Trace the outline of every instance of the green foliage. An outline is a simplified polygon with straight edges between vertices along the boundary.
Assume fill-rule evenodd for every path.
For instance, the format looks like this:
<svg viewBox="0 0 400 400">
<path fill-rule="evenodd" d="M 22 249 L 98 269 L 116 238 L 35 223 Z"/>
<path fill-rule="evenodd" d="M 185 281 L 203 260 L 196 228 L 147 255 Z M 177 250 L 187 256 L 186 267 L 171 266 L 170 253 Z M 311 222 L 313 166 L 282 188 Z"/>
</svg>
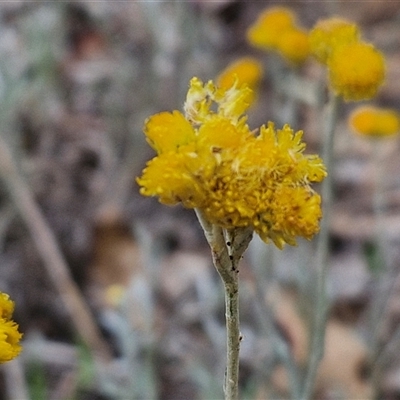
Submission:
<svg viewBox="0 0 400 400">
<path fill-rule="evenodd" d="M 27 370 L 27 383 L 29 394 L 31 399 L 44 399 L 48 398 L 47 393 L 47 378 L 46 374 L 45 367 L 40 361 L 35 361 L 28 365 Z"/>
<path fill-rule="evenodd" d="M 382 251 L 376 242 L 372 241 L 367 241 L 363 243 L 363 253 L 367 263 L 368 269 L 374 276 L 378 276 L 384 269 L 384 259 L 382 253 Z"/>
</svg>

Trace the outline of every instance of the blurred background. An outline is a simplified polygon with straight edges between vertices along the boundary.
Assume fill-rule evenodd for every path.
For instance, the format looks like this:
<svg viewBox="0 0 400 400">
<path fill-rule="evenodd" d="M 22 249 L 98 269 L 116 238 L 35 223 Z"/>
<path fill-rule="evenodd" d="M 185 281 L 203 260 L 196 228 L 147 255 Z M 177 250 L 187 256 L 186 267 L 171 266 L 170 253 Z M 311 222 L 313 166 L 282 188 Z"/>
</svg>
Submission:
<svg viewBox="0 0 400 400">
<path fill-rule="evenodd" d="M 249 124 L 253 128 L 272 120 L 279 126 L 290 121 L 294 130 L 303 130 L 308 153 L 320 153 L 326 87 L 317 98 L 298 100 L 295 117 L 286 111 L 291 97 L 276 76 L 277 67 L 283 80 L 292 73 L 279 56 L 255 49 L 247 42 L 246 32 L 265 8 L 278 5 L 290 7 L 302 27 L 309 31 L 318 19 L 338 15 L 358 23 L 364 37 L 384 53 L 387 63 L 387 80 L 372 103 L 400 111 L 400 2 L 380 0 L 376 2 L 320 1 L 120 1 L 29 2 L 18 0 L 0 3 L 0 290 L 9 293 L 16 303 L 15 318 L 24 334 L 24 353 L 16 360 L 0 368 L 0 399 L 221 399 L 225 359 L 225 335 L 222 285 L 211 263 L 209 250 L 193 211 L 160 205 L 156 199 L 140 197 L 135 179 L 153 154 L 141 130 L 147 117 L 161 111 L 182 110 L 189 81 L 194 75 L 205 81 L 215 78 L 232 62 L 243 56 L 254 56 L 264 67 L 256 102 L 249 111 Z M 360 398 L 400 399 L 400 177 L 399 139 L 393 138 L 380 145 L 380 190 L 385 202 L 378 239 L 372 209 L 377 172 L 374 142 L 353 134 L 346 121 L 356 103 L 344 103 L 339 112 L 334 166 L 335 197 L 330 234 L 330 266 L 328 276 L 330 307 L 325 356 L 317 378 L 315 399 Z M 241 273 L 241 327 L 244 337 L 241 350 L 241 387 L 243 399 L 289 398 L 288 365 L 295 365 L 300 377 L 306 361 L 308 306 L 313 300 L 308 289 L 313 286 L 313 244 L 301 242 L 298 247 L 280 251 L 254 240 L 243 261 Z M 326 79 L 324 68 L 311 58 L 295 71 L 303 84 L 297 91 L 306 93 Z"/>
</svg>

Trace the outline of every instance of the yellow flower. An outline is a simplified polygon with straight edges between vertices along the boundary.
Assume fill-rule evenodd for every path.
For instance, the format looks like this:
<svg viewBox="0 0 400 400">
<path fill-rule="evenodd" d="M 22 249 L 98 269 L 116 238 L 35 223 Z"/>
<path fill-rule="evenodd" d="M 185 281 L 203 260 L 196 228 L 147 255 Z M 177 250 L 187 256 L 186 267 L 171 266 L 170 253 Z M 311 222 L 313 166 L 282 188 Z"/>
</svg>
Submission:
<svg viewBox="0 0 400 400">
<path fill-rule="evenodd" d="M 321 216 L 320 196 L 311 189 L 311 182 L 319 182 L 327 175 L 322 161 L 317 155 L 304 155 L 305 145 L 302 141 L 302 131 L 295 132 L 287 125 L 276 131 L 273 123 L 261 127 L 259 131 L 251 131 L 246 122 L 246 116 L 238 112 L 245 109 L 243 99 L 247 97 L 248 89 L 244 87 L 237 88 L 237 82 L 231 88 L 224 90 L 209 82 L 204 84 L 196 78 L 191 81 L 186 107 L 186 117 L 193 126 L 193 142 L 172 146 L 171 151 L 159 153 L 157 157 L 149 161 L 141 177 L 137 179 L 141 194 L 148 196 L 158 196 L 161 202 L 167 204 L 182 203 L 185 207 L 201 209 L 206 218 L 212 223 L 224 228 L 250 227 L 266 242 L 271 240 L 281 249 L 285 243 L 295 245 L 297 235 L 310 239 L 318 230 Z M 151 117 L 146 124 L 145 134 L 155 137 L 151 129 L 159 130 L 157 123 L 163 119 Z M 180 116 L 167 125 L 170 129 L 183 132 L 186 125 Z M 177 135 L 172 132 L 171 136 L 175 144 Z M 176 110 L 172 115 L 178 115 Z"/>
<path fill-rule="evenodd" d="M 235 83 L 236 78 L 239 86 L 245 84 L 253 90 L 257 89 L 259 85 L 263 73 L 263 69 L 261 63 L 254 58 L 250 57 L 242 57 L 229 65 L 221 72 L 217 78 L 217 85 L 221 88 L 226 90 L 231 88 Z"/>
<path fill-rule="evenodd" d="M 272 240 L 278 248 L 282 248 L 284 243 L 296 245 L 296 236 L 302 236 L 309 239 L 317 232 L 321 216 L 320 203 L 320 196 L 313 191 L 309 185 L 312 182 L 319 182 L 327 175 L 321 159 L 316 156 L 304 156 L 305 144 L 301 141 L 302 131 L 294 133 L 288 125 L 276 131 L 273 123 L 269 123 L 268 127 L 262 126 L 259 135 L 250 137 L 244 146 L 237 150 L 227 162 L 220 165 L 213 177 L 208 183 L 206 203 L 203 207 L 204 213 L 211 222 L 226 228 L 235 227 L 252 227 L 265 242 Z"/>
<path fill-rule="evenodd" d="M 354 131 L 362 135 L 374 137 L 385 137 L 394 135 L 400 131 L 400 115 L 394 110 L 368 106 L 362 106 L 353 111 L 349 119 L 349 123 Z"/>
<path fill-rule="evenodd" d="M 326 64 L 330 55 L 332 54 L 333 50 L 349 44 L 358 41 L 360 36 L 358 26 L 341 18 L 335 17 L 319 21 L 311 31 L 309 35 L 309 40 L 311 51 L 316 58 L 322 63 Z"/>
<path fill-rule="evenodd" d="M 383 55 L 370 44 L 361 42 L 355 42 L 339 48 L 334 51 L 328 60 L 329 76 L 330 84 L 335 92 L 346 100 L 354 101 L 370 99 L 375 96 L 380 85 L 383 83 L 385 75 L 385 63 Z"/>
<path fill-rule="evenodd" d="M 193 125 L 197 125 L 205 122 L 217 114 L 225 117 L 236 123 L 250 105 L 253 94 L 252 90 L 245 84 L 239 85 L 237 81 L 230 89 L 217 88 L 211 80 L 205 84 L 199 79 L 195 77 L 191 79 L 189 88 L 184 106 L 184 111 L 186 119 Z"/>
<path fill-rule="evenodd" d="M 175 111 L 172 113 L 165 112 L 154 115 L 145 122 L 145 132 L 147 140 L 151 147 L 160 154 L 166 152 L 174 150 L 180 146 L 184 145 L 193 141 L 195 133 L 191 125 L 179 111 Z"/>
<path fill-rule="evenodd" d="M 265 242 L 270 237 L 278 247 L 282 248 L 285 242 L 291 245 L 296 245 L 296 236 L 301 236 L 310 240 L 319 229 L 319 221 L 322 216 L 320 205 L 321 205 L 321 197 L 305 187 L 294 187 L 282 185 L 276 190 L 273 208 L 263 215 L 265 223 L 255 230 Z M 272 224 L 268 224 L 268 219 L 272 220 Z"/>
<path fill-rule="evenodd" d="M 164 153 L 150 160 L 143 171 L 142 177 L 137 179 L 137 181 L 141 187 L 140 194 L 147 196 L 158 196 L 160 202 L 169 205 L 173 205 L 182 202 L 183 205 L 189 208 L 197 207 L 204 203 L 205 194 L 202 185 L 202 179 L 207 176 L 211 175 L 212 163 L 212 159 L 206 161 L 210 161 L 203 166 L 203 161 L 197 153 L 191 148 L 186 148 L 179 152 L 172 152 Z"/>
<path fill-rule="evenodd" d="M 288 8 L 282 7 L 273 7 L 267 9 L 259 16 L 257 20 L 249 29 L 247 33 L 248 41 L 254 46 L 263 49 L 276 49 L 282 33 L 293 28 L 295 22 L 295 18 L 292 12 Z"/>
<path fill-rule="evenodd" d="M 22 349 L 21 345 L 19 344 L 22 334 L 18 330 L 18 326 L 15 322 L 11 320 L 14 309 L 14 303 L 7 294 L 0 292 L 0 364 L 11 360 L 18 356 Z"/>
<path fill-rule="evenodd" d="M 14 311 L 14 302 L 10 300 L 9 295 L 5 293 L 1 292 L 0 293 L 0 319 L 9 319 L 11 318 Z"/>
<path fill-rule="evenodd" d="M 278 42 L 278 50 L 283 57 L 291 63 L 295 65 L 299 65 L 303 64 L 310 54 L 310 49 L 308 39 L 308 34 L 303 30 L 298 28 L 294 28 L 287 31 L 283 32 Z"/>
<path fill-rule="evenodd" d="M 244 57 L 237 60 L 224 69 L 217 78 L 217 85 L 221 88 L 227 90 L 236 84 L 238 87 L 245 85 L 252 89 L 252 93 L 248 95 L 248 100 L 249 106 L 255 102 L 256 98 L 256 93 L 263 74 L 261 63 L 254 58 L 250 57 Z"/>
<path fill-rule="evenodd" d="M 280 53 L 280 55 L 290 63 L 296 66 L 302 64 L 306 60 L 310 53 L 308 38 L 308 34 L 303 30 L 297 27 L 294 14 L 288 8 L 282 7 L 273 7 L 264 11 L 259 17 L 255 24 L 250 27 L 247 33 L 248 41 L 253 45 L 264 50 L 274 50 Z"/>
</svg>

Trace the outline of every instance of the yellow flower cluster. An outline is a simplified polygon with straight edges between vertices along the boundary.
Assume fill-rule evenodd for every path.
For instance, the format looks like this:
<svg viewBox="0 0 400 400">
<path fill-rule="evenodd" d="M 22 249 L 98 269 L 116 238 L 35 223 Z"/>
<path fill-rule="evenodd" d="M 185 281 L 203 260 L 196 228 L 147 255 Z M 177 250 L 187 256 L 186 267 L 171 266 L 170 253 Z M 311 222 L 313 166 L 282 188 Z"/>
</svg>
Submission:
<svg viewBox="0 0 400 400">
<path fill-rule="evenodd" d="M 266 9 L 257 20 L 249 29 L 247 33 L 248 41 L 254 46 L 266 50 L 273 50 L 277 51 L 290 63 L 297 66 L 303 64 L 309 55 L 310 51 L 308 40 L 308 34 L 296 24 L 295 17 L 293 13 L 288 8 L 282 7 L 274 7 Z"/>
<path fill-rule="evenodd" d="M 12 320 L 12 316 L 14 309 L 14 303 L 7 294 L 0 292 L 0 364 L 11 360 L 18 356 L 22 349 L 21 345 L 19 344 L 22 334 L 18 330 L 18 325 Z"/>
<path fill-rule="evenodd" d="M 339 18 L 334 17 L 329 19 L 319 21 L 310 33 L 309 38 L 311 51 L 319 61 L 327 65 L 330 84 L 334 91 L 348 101 L 355 101 L 369 99 L 375 96 L 379 87 L 383 83 L 385 75 L 385 63 L 383 55 L 371 44 L 361 41 L 359 31 L 357 26 Z"/>
<path fill-rule="evenodd" d="M 370 106 L 362 106 L 353 111 L 349 119 L 349 123 L 353 130 L 361 135 L 373 137 L 385 137 L 397 134 L 400 130 L 400 116 L 395 110 L 381 108 Z"/>
<path fill-rule="evenodd" d="M 351 43 L 358 42 L 360 35 L 357 25 L 351 23 L 341 18 L 335 17 L 330 18 L 318 21 L 317 23 L 311 31 L 309 35 L 309 41 L 312 54 L 322 63 L 326 64 L 334 49 L 337 49 Z"/>
<path fill-rule="evenodd" d="M 250 227 L 267 243 L 270 239 L 281 249 L 285 243 L 295 245 L 298 236 L 310 239 L 319 229 L 319 221 L 321 217 L 320 196 L 312 190 L 310 183 L 321 181 L 327 175 L 322 161 L 317 155 L 304 155 L 305 145 L 302 141 L 302 131 L 295 132 L 287 125 L 277 131 L 272 122 L 256 131 L 250 131 L 245 115 L 251 90 L 246 86 L 238 86 L 237 82 L 228 89 L 220 89 L 211 81 L 204 84 L 197 78 L 192 78 L 184 108 L 185 115 L 177 111 L 155 114 L 147 120 L 144 129 L 148 142 L 158 153 L 156 157 L 149 161 L 141 177 L 136 180 L 141 187 L 140 194 L 147 196 L 158 196 L 160 202 L 171 205 L 181 203 L 186 207 L 201 209 L 206 218 L 212 223 L 227 229 L 237 227 Z"/>
</svg>

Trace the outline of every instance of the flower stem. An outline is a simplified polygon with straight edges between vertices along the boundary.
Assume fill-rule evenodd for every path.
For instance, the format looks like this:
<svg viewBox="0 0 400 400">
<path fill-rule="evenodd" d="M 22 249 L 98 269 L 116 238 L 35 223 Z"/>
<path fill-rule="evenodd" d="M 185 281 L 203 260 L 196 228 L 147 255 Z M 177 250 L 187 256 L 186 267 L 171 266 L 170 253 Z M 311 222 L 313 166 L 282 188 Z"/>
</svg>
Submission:
<svg viewBox="0 0 400 400">
<path fill-rule="evenodd" d="M 241 258 L 252 238 L 252 231 L 244 228 L 225 230 L 213 224 L 209 223 L 200 210 L 196 208 L 196 213 L 211 249 L 214 265 L 218 272 L 224 284 L 225 300 L 225 307 L 227 346 L 227 357 L 224 387 L 225 400 L 237 400 L 239 392 L 238 386 L 239 376 L 239 355 L 241 335 L 239 325 L 239 292 L 238 275 L 239 271 L 238 266 Z"/>
<path fill-rule="evenodd" d="M 322 154 L 323 158 L 328 174 L 322 183 L 321 189 L 322 203 L 322 211 L 323 217 L 321 221 L 317 245 L 316 254 L 317 279 L 314 296 L 316 300 L 311 322 L 309 350 L 307 371 L 305 377 L 303 387 L 302 399 L 310 399 L 314 388 L 315 380 L 318 366 L 323 356 L 325 336 L 325 328 L 328 309 L 326 287 L 326 277 L 328 269 L 329 253 L 329 231 L 330 213 L 332 205 L 333 195 L 332 191 L 333 181 L 333 172 L 332 168 L 333 162 L 334 135 L 339 107 L 341 102 L 341 98 L 331 93 L 331 97 L 328 107 L 324 132 L 324 138 Z"/>
<path fill-rule="evenodd" d="M 240 339 L 239 320 L 239 297 L 238 274 L 235 274 L 236 276 L 233 283 L 228 284 L 224 282 L 225 296 L 226 317 L 227 339 L 227 361 L 225 377 L 224 391 L 226 400 L 234 400 L 238 399 L 239 362 Z"/>
</svg>

